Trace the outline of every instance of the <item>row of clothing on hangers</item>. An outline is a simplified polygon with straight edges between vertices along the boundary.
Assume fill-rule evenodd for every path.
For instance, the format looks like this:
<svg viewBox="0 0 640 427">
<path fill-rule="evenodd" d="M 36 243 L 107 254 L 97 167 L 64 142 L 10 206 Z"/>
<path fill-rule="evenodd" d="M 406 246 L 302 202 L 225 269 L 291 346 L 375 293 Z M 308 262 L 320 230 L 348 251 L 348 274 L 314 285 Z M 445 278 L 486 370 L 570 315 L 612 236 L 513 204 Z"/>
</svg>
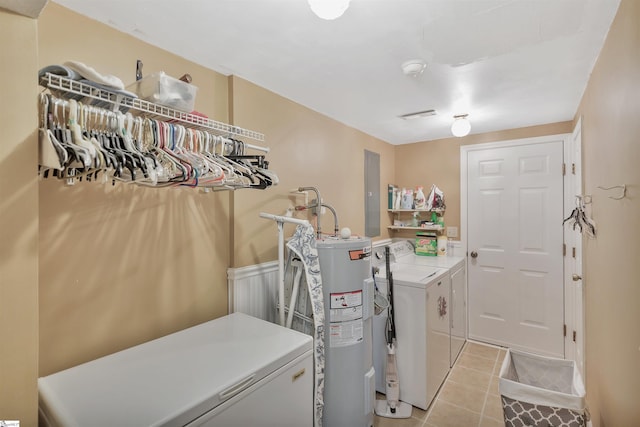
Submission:
<svg viewBox="0 0 640 427">
<path fill-rule="evenodd" d="M 239 140 L 184 126 L 178 123 L 171 123 L 83 104 L 75 100 L 60 99 L 51 94 L 41 93 L 40 98 L 39 160 L 41 177 L 64 179 L 71 183 L 82 179 L 95 182 L 125 182 L 157 187 L 182 186 L 222 189 L 251 188 L 265 189 L 278 183 L 277 175 L 268 170 L 268 164 L 263 155 L 251 155 L 246 153 L 246 144 Z"/>
</svg>

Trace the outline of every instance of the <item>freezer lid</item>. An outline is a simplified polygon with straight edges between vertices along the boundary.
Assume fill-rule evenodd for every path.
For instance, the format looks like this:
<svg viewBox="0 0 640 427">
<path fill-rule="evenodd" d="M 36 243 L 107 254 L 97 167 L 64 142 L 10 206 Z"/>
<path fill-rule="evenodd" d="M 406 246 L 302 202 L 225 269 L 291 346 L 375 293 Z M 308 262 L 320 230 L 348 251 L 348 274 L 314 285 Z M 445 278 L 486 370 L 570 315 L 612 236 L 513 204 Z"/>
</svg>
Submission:
<svg viewBox="0 0 640 427">
<path fill-rule="evenodd" d="M 39 379 L 38 383 L 41 410 L 58 424 L 66 426 L 117 426 L 134 425 L 141 426 L 184 425 L 303 354 L 312 352 L 312 337 L 241 313 L 235 313 L 190 328 Z"/>
</svg>

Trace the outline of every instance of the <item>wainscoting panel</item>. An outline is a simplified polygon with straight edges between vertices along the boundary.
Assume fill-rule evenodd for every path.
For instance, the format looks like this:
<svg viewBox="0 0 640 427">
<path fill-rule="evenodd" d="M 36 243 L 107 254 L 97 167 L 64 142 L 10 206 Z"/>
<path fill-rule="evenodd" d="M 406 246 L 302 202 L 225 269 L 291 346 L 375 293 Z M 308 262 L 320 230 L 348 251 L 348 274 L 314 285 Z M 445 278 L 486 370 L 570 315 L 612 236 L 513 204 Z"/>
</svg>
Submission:
<svg viewBox="0 0 640 427">
<path fill-rule="evenodd" d="M 270 262 L 237 268 L 228 268 L 227 273 L 228 279 L 229 313 L 236 312 L 241 312 L 265 320 L 272 322 L 276 322 L 276 315 L 278 292 L 278 261 L 270 261 Z"/>
</svg>

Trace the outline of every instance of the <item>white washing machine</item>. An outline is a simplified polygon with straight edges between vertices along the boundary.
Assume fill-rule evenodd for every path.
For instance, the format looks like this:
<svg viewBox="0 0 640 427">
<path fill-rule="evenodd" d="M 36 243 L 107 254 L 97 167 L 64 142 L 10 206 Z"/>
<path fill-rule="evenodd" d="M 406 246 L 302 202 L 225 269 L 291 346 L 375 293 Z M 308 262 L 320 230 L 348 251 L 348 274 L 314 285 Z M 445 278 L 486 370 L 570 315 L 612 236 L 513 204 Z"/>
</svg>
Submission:
<svg viewBox="0 0 640 427">
<path fill-rule="evenodd" d="M 392 262 L 391 269 L 393 276 L 393 291 L 397 345 L 396 350 L 397 367 L 400 385 L 400 400 L 422 409 L 427 409 L 445 378 L 450 368 L 450 334 L 448 301 L 450 292 L 450 279 L 448 270 L 423 266 L 414 266 Z M 376 372 L 376 390 L 385 393 L 384 376 L 386 357 L 386 344 L 385 333 L 386 313 L 374 317 L 374 365 Z M 384 248 L 375 248 L 375 265 L 381 268 L 375 279 L 375 284 L 383 294 L 387 295 L 387 283 L 384 265 Z"/>
<path fill-rule="evenodd" d="M 467 329 L 466 284 L 466 266 L 464 257 L 456 256 L 421 256 L 415 254 L 414 247 L 410 241 L 402 240 L 392 244 L 390 249 L 397 264 L 402 264 L 443 268 L 449 270 L 451 282 L 450 309 L 450 331 L 451 335 L 450 352 L 450 365 L 452 368 L 466 341 Z"/>
<path fill-rule="evenodd" d="M 39 396 L 40 425 L 73 427 L 152 426 L 209 426 L 242 427 L 255 425 L 276 427 L 285 426 L 312 426 L 314 410 L 312 340 L 310 336 L 240 313 L 234 313 L 39 379 L 38 384 Z"/>
</svg>

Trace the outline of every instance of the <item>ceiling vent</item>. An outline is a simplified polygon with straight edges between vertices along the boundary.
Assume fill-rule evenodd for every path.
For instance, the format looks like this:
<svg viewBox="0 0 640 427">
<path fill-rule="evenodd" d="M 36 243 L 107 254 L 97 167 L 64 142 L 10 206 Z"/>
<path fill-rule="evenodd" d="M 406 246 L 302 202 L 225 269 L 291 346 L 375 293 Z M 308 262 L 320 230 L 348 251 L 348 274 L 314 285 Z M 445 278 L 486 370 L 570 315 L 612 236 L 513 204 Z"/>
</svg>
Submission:
<svg viewBox="0 0 640 427">
<path fill-rule="evenodd" d="M 399 118 L 406 120 L 410 120 L 424 117 L 433 116 L 437 114 L 436 110 L 432 109 L 428 109 L 430 110 L 426 110 L 418 112 L 410 113 L 399 116 Z"/>
</svg>

